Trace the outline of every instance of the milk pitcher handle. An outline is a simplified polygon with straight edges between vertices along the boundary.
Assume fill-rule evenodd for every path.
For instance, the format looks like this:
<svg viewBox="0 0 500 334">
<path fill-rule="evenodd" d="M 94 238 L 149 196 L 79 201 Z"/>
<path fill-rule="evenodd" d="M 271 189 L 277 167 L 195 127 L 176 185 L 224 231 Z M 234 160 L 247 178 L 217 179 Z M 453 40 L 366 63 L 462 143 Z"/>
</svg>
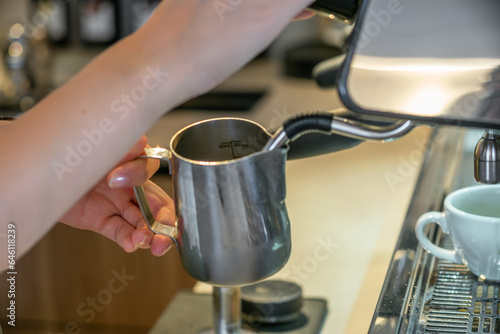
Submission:
<svg viewBox="0 0 500 334">
<path fill-rule="evenodd" d="M 149 204 L 148 204 L 145 192 L 142 185 L 134 187 L 134 191 L 138 204 L 146 223 L 151 231 L 158 234 L 165 235 L 169 237 L 174 241 L 177 247 L 176 235 L 177 237 L 177 228 L 167 225 L 161 223 L 155 220 L 154 216 L 151 211 Z M 165 161 L 169 164 L 169 170 L 171 173 L 171 152 L 164 148 L 146 148 L 145 151 L 146 155 L 140 156 L 137 158 L 151 158 L 160 160 Z"/>
</svg>

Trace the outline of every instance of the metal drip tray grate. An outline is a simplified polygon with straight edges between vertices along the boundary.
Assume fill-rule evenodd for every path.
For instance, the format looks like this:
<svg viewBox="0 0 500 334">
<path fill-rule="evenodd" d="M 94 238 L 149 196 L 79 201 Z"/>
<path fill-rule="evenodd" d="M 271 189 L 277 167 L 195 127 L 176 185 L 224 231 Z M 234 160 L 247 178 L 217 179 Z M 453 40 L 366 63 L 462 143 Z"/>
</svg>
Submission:
<svg viewBox="0 0 500 334">
<path fill-rule="evenodd" d="M 470 272 L 467 267 L 442 260 L 435 260 L 435 266 L 427 287 L 428 297 L 421 316 L 422 333 L 500 333 L 500 293 L 498 284 L 487 282 L 483 282 Z M 449 237 L 444 237 L 442 247 L 451 249 L 452 245 Z"/>
</svg>

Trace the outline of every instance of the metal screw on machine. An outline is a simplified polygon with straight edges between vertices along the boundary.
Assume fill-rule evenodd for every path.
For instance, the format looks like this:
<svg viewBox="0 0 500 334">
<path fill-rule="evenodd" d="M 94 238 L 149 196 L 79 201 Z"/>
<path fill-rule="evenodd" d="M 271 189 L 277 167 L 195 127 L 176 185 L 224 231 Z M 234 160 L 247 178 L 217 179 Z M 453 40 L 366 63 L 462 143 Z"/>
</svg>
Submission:
<svg viewBox="0 0 500 334">
<path fill-rule="evenodd" d="M 488 184 L 495 184 L 500 182 L 500 133 L 496 130 L 486 130 L 482 137 L 478 142 L 475 148 L 474 155 L 474 176 L 477 182 Z"/>
</svg>

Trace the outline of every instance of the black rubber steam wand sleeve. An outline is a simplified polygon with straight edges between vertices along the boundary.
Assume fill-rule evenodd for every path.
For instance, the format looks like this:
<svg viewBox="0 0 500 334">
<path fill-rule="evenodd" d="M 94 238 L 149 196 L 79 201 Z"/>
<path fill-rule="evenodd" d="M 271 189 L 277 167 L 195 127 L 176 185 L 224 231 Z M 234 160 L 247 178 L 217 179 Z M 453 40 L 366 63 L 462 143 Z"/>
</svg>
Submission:
<svg viewBox="0 0 500 334">
<path fill-rule="evenodd" d="M 290 140 L 294 140 L 296 137 L 306 133 L 313 132 L 323 132 L 330 133 L 333 114 L 317 112 L 312 112 L 310 113 L 298 115 L 287 120 L 283 123 L 283 128 L 287 136 Z"/>
</svg>

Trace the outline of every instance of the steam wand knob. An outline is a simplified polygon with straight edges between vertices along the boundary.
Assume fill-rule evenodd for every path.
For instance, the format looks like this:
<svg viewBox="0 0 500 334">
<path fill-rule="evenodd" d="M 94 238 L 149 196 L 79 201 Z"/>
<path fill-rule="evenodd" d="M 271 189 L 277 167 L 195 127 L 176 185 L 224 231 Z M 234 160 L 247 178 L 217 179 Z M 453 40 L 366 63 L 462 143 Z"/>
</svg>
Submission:
<svg viewBox="0 0 500 334">
<path fill-rule="evenodd" d="M 474 154 L 474 176 L 477 182 L 487 184 L 495 184 L 500 182 L 500 133 L 496 130 L 486 130 L 482 137 L 477 143 Z"/>
</svg>

